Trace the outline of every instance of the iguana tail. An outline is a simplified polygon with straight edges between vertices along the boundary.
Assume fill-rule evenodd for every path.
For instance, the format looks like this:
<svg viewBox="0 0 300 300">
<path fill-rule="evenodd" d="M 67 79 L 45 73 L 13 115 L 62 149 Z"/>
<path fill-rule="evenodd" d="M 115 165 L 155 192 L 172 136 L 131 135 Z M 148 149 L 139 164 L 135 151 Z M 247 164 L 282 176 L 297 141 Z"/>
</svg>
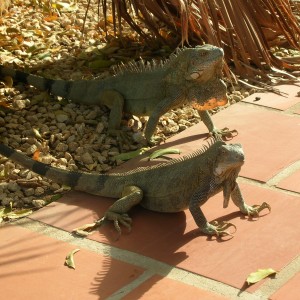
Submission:
<svg viewBox="0 0 300 300">
<path fill-rule="evenodd" d="M 0 144 L 0 154 L 6 157 L 28 169 L 38 174 L 54 181 L 55 182 L 69 186 L 76 189 L 79 181 L 82 177 L 86 175 L 90 175 L 91 174 L 86 174 L 82 172 L 71 171 L 58 168 L 54 167 L 48 165 L 32 159 L 25 155 L 3 144 Z"/>
<path fill-rule="evenodd" d="M 72 87 L 73 81 L 57 80 L 50 79 L 35 75 L 32 75 L 28 73 L 10 68 L 5 67 L 0 65 L 0 77 L 10 76 L 16 81 L 32 85 L 33 86 L 42 91 L 48 91 L 52 94 L 58 96 L 65 97 L 63 98 L 68 98 L 68 96 Z"/>
</svg>

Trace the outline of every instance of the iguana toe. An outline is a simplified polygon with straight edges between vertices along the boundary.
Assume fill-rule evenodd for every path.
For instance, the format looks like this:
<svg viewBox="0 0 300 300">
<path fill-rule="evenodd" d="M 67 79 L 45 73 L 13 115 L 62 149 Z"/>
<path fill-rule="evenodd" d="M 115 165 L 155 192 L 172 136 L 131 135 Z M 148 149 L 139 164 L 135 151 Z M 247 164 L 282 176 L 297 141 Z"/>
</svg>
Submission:
<svg viewBox="0 0 300 300">
<path fill-rule="evenodd" d="M 122 146 L 123 144 L 130 145 L 133 143 L 130 140 L 130 139 L 129 135 L 125 132 L 121 130 L 113 129 L 109 129 L 111 130 L 108 130 L 109 135 L 113 136 L 111 137 L 116 137 L 120 147 L 122 150 Z"/>
<path fill-rule="evenodd" d="M 271 206 L 265 202 L 264 201 L 261 205 L 245 206 L 243 213 L 247 214 L 248 216 L 252 216 L 259 217 L 259 213 L 265 209 L 268 209 L 270 213 L 271 209 Z"/>
<path fill-rule="evenodd" d="M 165 142 L 166 138 L 161 136 L 153 136 L 148 140 L 148 144 L 151 146 L 155 146 L 161 144 L 163 142 Z"/>
<path fill-rule="evenodd" d="M 126 227 L 129 231 L 131 230 L 131 226 L 132 220 L 128 215 L 129 214 L 121 214 L 109 211 L 107 212 L 106 212 L 104 217 L 99 221 L 103 223 L 106 220 L 113 221 L 115 229 L 116 229 L 119 235 L 120 236 L 122 232 L 120 226 L 120 224 Z"/>
<path fill-rule="evenodd" d="M 207 223 L 205 227 L 200 229 L 202 232 L 208 235 L 225 236 L 233 236 L 233 235 L 236 231 L 236 227 L 234 224 L 227 222 L 221 222 L 215 221 L 211 223 Z M 232 227 L 234 228 L 234 232 L 232 233 L 226 230 Z"/>
<path fill-rule="evenodd" d="M 234 137 L 238 135 L 238 131 L 234 129 L 232 130 L 228 130 L 230 129 L 226 127 L 222 129 L 214 129 L 210 132 L 210 136 L 225 138 L 225 140 L 230 140 Z"/>
</svg>

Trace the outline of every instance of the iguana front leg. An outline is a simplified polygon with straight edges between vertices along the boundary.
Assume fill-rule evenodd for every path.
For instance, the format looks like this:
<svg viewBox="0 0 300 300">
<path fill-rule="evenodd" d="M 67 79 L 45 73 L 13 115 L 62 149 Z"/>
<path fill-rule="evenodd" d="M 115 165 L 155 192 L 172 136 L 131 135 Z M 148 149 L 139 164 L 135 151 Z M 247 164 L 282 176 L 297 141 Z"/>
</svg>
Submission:
<svg viewBox="0 0 300 300">
<path fill-rule="evenodd" d="M 230 130 L 226 127 L 222 129 L 219 129 L 214 126 L 213 122 L 209 113 L 207 110 L 203 110 L 205 111 L 199 111 L 199 112 L 201 119 L 208 129 L 209 133 L 214 136 L 219 136 L 227 138 L 225 139 L 230 139 L 238 134 L 237 130 Z"/>
<path fill-rule="evenodd" d="M 152 144 L 156 144 L 160 141 L 158 139 L 153 137 L 154 133 L 160 117 L 164 114 L 168 112 L 168 111 L 177 107 L 183 104 L 184 104 L 185 99 L 180 95 L 181 96 L 168 97 L 161 101 L 155 108 L 151 114 L 147 123 L 145 131 L 145 137 L 148 143 Z"/>
<path fill-rule="evenodd" d="M 210 191 L 216 190 L 216 186 L 212 183 L 204 187 L 200 187 L 193 195 L 190 201 L 189 205 L 189 209 L 194 219 L 200 230 L 204 233 L 208 235 L 213 235 L 222 236 L 233 235 L 226 230 L 231 227 L 236 228 L 234 224 L 225 222 L 220 222 L 220 223 L 216 221 L 211 223 L 208 222 L 201 209 L 199 206 L 201 206 L 209 199 Z"/>
<path fill-rule="evenodd" d="M 250 206 L 246 204 L 241 193 L 241 192 L 237 182 L 234 188 L 231 193 L 231 197 L 235 205 L 239 208 L 241 212 L 249 216 L 254 216 L 259 217 L 259 214 L 262 210 L 267 209 L 270 211 L 271 211 L 271 209 L 270 205 L 265 202 L 264 202 L 260 205 L 256 205 Z"/>
<path fill-rule="evenodd" d="M 143 197 L 143 192 L 139 187 L 135 186 L 128 186 L 123 189 L 122 197 L 111 205 L 105 213 L 103 218 L 97 221 L 97 225 L 101 225 L 104 221 L 108 220 L 109 221 L 113 221 L 115 227 L 119 235 L 121 235 L 121 231 L 120 224 L 126 227 L 131 230 L 132 219 L 128 216 L 127 212 L 134 206 L 140 203 Z"/>
</svg>

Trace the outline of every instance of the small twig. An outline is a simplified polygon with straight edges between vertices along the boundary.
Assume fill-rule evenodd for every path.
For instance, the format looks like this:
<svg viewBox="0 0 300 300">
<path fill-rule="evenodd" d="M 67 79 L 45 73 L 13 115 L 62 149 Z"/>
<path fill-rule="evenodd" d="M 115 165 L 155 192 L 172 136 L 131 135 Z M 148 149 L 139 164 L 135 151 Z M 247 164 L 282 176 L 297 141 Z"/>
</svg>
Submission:
<svg viewBox="0 0 300 300">
<path fill-rule="evenodd" d="M 263 86 L 264 87 L 261 87 L 255 86 L 244 81 L 240 79 L 238 79 L 238 83 L 239 82 L 249 87 L 262 91 L 262 92 L 269 91 L 284 97 L 288 97 L 288 93 L 280 91 L 280 90 L 269 85 L 265 83 L 258 81 L 254 79 L 251 80 L 253 81 Z"/>
</svg>

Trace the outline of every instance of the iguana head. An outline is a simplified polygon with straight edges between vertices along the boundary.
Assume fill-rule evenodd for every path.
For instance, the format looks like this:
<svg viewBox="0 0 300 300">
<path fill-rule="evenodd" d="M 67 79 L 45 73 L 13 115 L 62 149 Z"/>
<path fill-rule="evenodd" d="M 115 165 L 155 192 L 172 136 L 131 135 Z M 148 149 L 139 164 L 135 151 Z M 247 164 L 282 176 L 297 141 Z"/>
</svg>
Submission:
<svg viewBox="0 0 300 300">
<path fill-rule="evenodd" d="M 222 49 L 218 47 L 211 45 L 207 44 L 202 46 L 196 46 L 195 48 L 191 48 L 187 49 L 186 53 L 187 57 L 187 70 L 185 76 L 185 80 L 194 80 L 198 82 L 204 82 L 213 78 L 221 78 L 222 76 L 223 61 L 224 53 Z"/>
<path fill-rule="evenodd" d="M 241 144 L 237 143 L 235 144 L 225 144 L 221 145 L 218 149 L 218 152 L 216 164 L 214 171 L 214 174 L 219 177 L 227 177 L 230 172 L 234 170 L 238 170 L 239 171 L 241 167 L 244 163 L 244 153 Z"/>
<path fill-rule="evenodd" d="M 236 178 L 237 178 L 242 165 L 244 164 L 244 153 L 241 144 L 230 144 L 226 145 L 225 143 L 219 147 L 218 150 L 216 164 L 215 162 L 214 175 L 216 176 L 216 180 L 220 183 L 222 183 L 223 189 L 223 195 L 224 197 L 223 202 L 223 206 L 225 209 L 228 205 L 230 197 L 232 191 L 236 185 Z"/>
</svg>

